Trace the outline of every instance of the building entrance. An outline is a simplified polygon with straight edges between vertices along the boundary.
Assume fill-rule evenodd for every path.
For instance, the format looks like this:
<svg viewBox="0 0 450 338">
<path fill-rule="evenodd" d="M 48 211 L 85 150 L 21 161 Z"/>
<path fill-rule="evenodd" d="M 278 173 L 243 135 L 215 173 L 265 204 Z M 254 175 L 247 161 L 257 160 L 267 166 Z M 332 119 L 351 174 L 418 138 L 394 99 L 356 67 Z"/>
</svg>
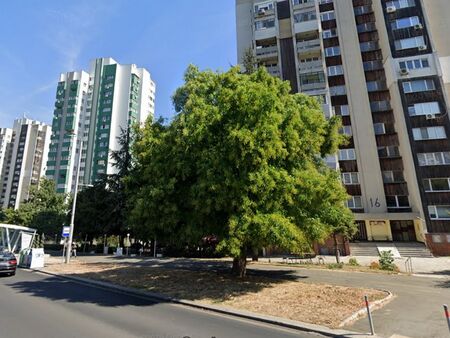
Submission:
<svg viewBox="0 0 450 338">
<path fill-rule="evenodd" d="M 394 241 L 408 242 L 417 241 L 416 236 L 414 225 L 414 221 L 390 221 L 391 229 L 393 240 Z"/>
</svg>

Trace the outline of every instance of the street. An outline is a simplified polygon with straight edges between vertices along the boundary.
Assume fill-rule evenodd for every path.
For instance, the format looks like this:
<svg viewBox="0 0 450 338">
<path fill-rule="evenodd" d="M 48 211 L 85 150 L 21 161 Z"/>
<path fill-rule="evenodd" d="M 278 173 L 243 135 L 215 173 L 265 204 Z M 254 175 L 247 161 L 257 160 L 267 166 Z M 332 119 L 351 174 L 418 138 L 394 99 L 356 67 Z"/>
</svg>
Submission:
<svg viewBox="0 0 450 338">
<path fill-rule="evenodd" d="M 0 325 L 2 338 L 12 338 L 31 337 L 36 338 L 85 337 L 101 337 L 181 338 L 188 337 L 193 338 L 230 337 L 254 338 L 271 337 L 320 337 L 316 334 L 310 334 L 216 314 L 172 304 L 155 302 L 145 299 L 73 282 L 41 274 L 18 270 L 17 275 L 11 278 L 0 277 Z"/>
</svg>

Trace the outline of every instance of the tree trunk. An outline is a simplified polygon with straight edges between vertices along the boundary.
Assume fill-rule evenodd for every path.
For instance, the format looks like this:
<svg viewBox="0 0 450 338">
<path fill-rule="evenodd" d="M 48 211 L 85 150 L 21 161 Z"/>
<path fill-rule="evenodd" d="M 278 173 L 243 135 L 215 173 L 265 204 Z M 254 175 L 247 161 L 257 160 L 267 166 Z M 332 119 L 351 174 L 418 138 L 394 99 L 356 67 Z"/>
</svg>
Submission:
<svg viewBox="0 0 450 338">
<path fill-rule="evenodd" d="M 259 252 L 258 248 L 253 248 L 252 253 L 252 261 L 258 261 Z"/>
<path fill-rule="evenodd" d="M 337 235 L 335 234 L 333 234 L 334 239 L 335 251 L 336 260 L 337 264 L 340 264 L 340 253 L 338 247 Z"/>
<path fill-rule="evenodd" d="M 233 274 L 242 278 L 246 276 L 246 264 L 247 262 L 246 257 L 247 259 L 246 255 L 241 255 L 241 256 L 233 258 L 232 274 Z"/>
</svg>

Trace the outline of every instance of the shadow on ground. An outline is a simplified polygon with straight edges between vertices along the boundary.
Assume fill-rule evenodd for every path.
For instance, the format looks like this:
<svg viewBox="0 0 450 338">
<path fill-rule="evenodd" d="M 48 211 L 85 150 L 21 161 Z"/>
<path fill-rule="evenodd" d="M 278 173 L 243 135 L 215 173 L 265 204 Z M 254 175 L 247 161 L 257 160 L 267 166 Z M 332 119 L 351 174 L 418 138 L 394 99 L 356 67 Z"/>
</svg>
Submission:
<svg viewBox="0 0 450 338">
<path fill-rule="evenodd" d="M 65 273 L 66 275 L 109 282 L 120 285 L 139 289 L 180 299 L 196 301 L 206 300 L 213 303 L 219 303 L 245 294 L 256 293 L 263 289 L 273 287 L 279 284 L 298 279 L 291 271 L 265 271 L 273 276 L 269 278 L 263 276 L 251 275 L 243 279 L 231 275 L 229 268 L 224 269 L 222 265 L 216 270 L 209 268 L 205 264 L 193 270 L 165 266 L 145 265 L 141 266 L 124 262 L 117 262 L 113 265 L 100 263 L 89 263 L 89 272 Z M 118 293 L 117 296 L 111 297 L 111 293 L 102 289 L 55 277 L 46 277 L 46 278 L 34 281 L 23 281 L 7 283 L 6 284 L 19 292 L 58 301 L 93 303 L 103 306 L 124 306 L 128 305 L 143 306 L 151 305 L 163 302 L 159 300 L 150 300 Z"/>
<path fill-rule="evenodd" d="M 112 297 L 111 292 L 103 289 L 92 287 L 55 277 L 46 277 L 46 278 L 33 281 L 20 281 L 7 283 L 8 286 L 20 293 L 25 293 L 37 297 L 41 297 L 56 301 L 61 301 L 75 303 L 91 303 L 107 307 L 116 307 L 133 305 L 134 306 L 144 306 L 153 305 L 162 302 L 159 301 L 141 298 L 118 293 Z"/>
</svg>

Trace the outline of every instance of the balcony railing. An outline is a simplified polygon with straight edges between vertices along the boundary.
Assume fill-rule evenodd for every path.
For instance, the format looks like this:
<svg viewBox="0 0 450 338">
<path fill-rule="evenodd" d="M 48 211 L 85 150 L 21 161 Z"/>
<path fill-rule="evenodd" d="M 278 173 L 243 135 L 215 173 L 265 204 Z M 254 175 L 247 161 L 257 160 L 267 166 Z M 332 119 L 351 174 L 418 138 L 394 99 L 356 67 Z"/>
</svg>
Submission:
<svg viewBox="0 0 450 338">
<path fill-rule="evenodd" d="M 300 62 L 299 65 L 299 71 L 302 72 L 308 72 L 314 70 L 322 70 L 323 68 L 323 61 L 321 60 L 317 60 L 313 61 L 305 62 Z"/>
<path fill-rule="evenodd" d="M 370 103 L 371 112 L 375 112 L 388 111 L 392 109 L 389 101 L 375 101 Z"/>
<path fill-rule="evenodd" d="M 335 87 L 330 87 L 330 94 L 331 96 L 335 96 L 346 95 L 346 87 L 344 86 L 333 86 Z"/>
<path fill-rule="evenodd" d="M 367 61 L 363 63 L 364 71 L 370 71 L 379 70 L 383 68 L 383 65 L 381 61 L 379 60 L 376 60 L 372 61 Z"/>
<path fill-rule="evenodd" d="M 318 39 L 313 39 L 315 40 L 311 40 L 301 41 L 297 43 L 297 52 L 301 53 L 303 52 L 307 52 L 312 50 L 316 50 L 320 49 L 320 40 Z"/>
<path fill-rule="evenodd" d="M 278 47 L 276 46 L 270 46 L 266 47 L 261 47 L 256 49 L 256 55 L 259 57 L 267 56 L 277 54 L 278 52 Z"/>
<path fill-rule="evenodd" d="M 312 90 L 323 89 L 326 87 L 326 83 L 324 82 L 312 82 L 314 83 L 301 84 L 301 90 L 304 91 Z"/>
<path fill-rule="evenodd" d="M 361 52 L 367 52 L 376 50 L 380 49 L 379 45 L 378 43 L 374 41 L 369 41 L 371 42 L 366 42 L 360 43 L 360 48 Z"/>
<path fill-rule="evenodd" d="M 275 76 L 279 76 L 280 74 L 280 70 L 278 66 L 269 66 L 271 67 L 266 67 L 267 71 L 272 75 Z"/>
</svg>

